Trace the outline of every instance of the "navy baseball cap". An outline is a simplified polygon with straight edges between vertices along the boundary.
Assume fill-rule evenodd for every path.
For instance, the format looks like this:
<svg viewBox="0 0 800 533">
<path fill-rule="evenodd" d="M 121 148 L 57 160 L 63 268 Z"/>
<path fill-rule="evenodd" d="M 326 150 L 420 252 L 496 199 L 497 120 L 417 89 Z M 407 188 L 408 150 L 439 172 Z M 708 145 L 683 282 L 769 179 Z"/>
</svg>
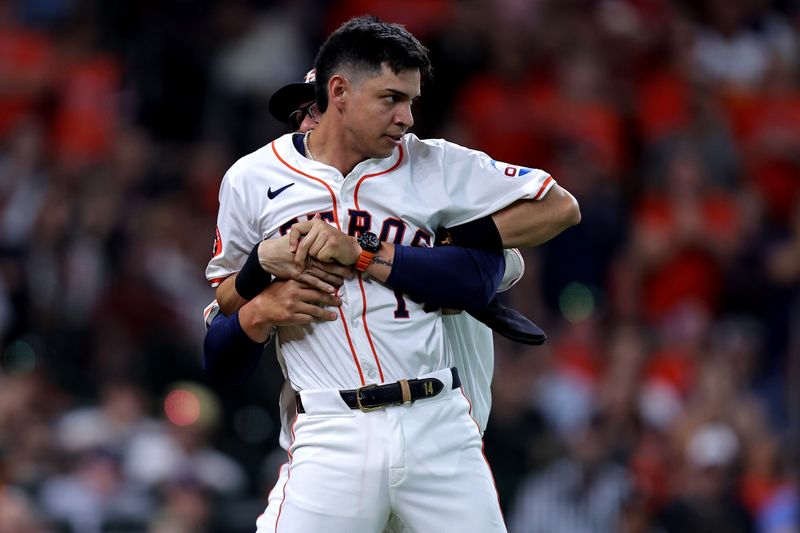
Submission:
<svg viewBox="0 0 800 533">
<path fill-rule="evenodd" d="M 268 105 L 270 113 L 279 121 L 289 125 L 289 116 L 300 107 L 301 104 L 315 100 L 315 70 L 313 69 L 306 74 L 304 82 L 287 84 L 276 91 L 271 97 Z"/>
</svg>

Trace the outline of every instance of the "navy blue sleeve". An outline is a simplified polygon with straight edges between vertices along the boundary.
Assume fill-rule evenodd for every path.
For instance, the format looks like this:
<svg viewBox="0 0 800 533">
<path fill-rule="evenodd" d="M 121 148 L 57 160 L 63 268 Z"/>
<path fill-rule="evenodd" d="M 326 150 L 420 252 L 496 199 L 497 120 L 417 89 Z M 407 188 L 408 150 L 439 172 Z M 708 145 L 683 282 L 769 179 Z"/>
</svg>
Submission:
<svg viewBox="0 0 800 533">
<path fill-rule="evenodd" d="M 395 254 L 387 285 L 431 306 L 470 310 L 485 307 L 495 295 L 505 271 L 505 260 L 502 250 L 482 250 L 452 246 L 444 246 L 431 248 L 394 245 Z"/>
<path fill-rule="evenodd" d="M 239 322 L 238 311 L 228 317 L 220 313 L 214 318 L 206 333 L 204 340 L 203 366 L 210 383 L 216 387 L 223 388 L 239 385 L 245 381 L 255 370 L 262 356 L 265 344 L 252 341 L 243 330 Z"/>
</svg>

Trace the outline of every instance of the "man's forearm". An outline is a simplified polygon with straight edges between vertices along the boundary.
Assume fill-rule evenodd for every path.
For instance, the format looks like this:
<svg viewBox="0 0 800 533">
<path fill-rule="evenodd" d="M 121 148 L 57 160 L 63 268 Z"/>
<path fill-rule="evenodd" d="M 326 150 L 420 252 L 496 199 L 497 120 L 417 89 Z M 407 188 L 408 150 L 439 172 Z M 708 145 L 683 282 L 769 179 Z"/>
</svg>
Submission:
<svg viewBox="0 0 800 533">
<path fill-rule="evenodd" d="M 215 317 L 206 333 L 204 341 L 203 360 L 203 366 L 210 383 L 218 387 L 223 388 L 240 384 L 252 374 L 257 366 L 263 353 L 264 342 L 254 342 L 241 327 L 238 313 L 227 316 L 220 313 Z"/>
<path fill-rule="evenodd" d="M 235 285 L 236 273 L 223 280 L 217 287 L 215 297 L 219 304 L 221 312 L 226 315 L 230 315 L 239 310 L 247 301 L 238 294 Z"/>
<path fill-rule="evenodd" d="M 434 248 L 395 246 L 392 249 L 391 259 L 379 251 L 373 260 L 373 265 L 382 272 L 388 271 L 388 276 L 384 281 L 390 286 L 432 306 L 459 309 L 470 309 L 484 307 L 496 293 L 505 270 L 505 258 L 501 251 L 482 250 L 450 246 Z"/>
<path fill-rule="evenodd" d="M 581 218 L 578 202 L 569 192 L 555 184 L 541 200 L 525 200 L 519 201 L 495 213 L 492 217 L 500 234 L 505 248 L 522 248 L 536 246 L 548 241 L 566 229 L 579 223 Z"/>
<path fill-rule="evenodd" d="M 391 243 L 382 242 L 380 250 L 376 253 L 366 271 L 371 276 L 381 282 L 386 282 L 390 276 L 394 267 L 395 245 Z"/>
<path fill-rule="evenodd" d="M 277 239 L 267 239 L 255 245 L 239 273 L 229 276 L 217 287 L 216 298 L 223 313 L 229 314 L 241 308 L 245 303 L 258 295 L 275 279 L 293 279 L 303 283 L 309 287 L 333 294 L 344 278 L 352 275 L 352 269 L 335 263 L 324 263 L 312 261 L 300 268 L 295 262 L 294 254 L 290 251 L 288 235 Z"/>
</svg>

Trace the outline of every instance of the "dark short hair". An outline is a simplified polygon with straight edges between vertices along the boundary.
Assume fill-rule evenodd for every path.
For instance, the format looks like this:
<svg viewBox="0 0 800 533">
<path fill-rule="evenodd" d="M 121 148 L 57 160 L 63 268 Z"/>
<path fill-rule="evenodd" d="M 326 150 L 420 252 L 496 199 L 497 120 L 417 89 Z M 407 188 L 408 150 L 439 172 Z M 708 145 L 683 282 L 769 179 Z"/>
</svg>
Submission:
<svg viewBox="0 0 800 533">
<path fill-rule="evenodd" d="M 396 74 L 408 69 L 418 69 L 423 81 L 431 77 L 431 65 L 427 49 L 409 32 L 402 25 L 385 22 L 374 16 L 367 15 L 350 19 L 331 34 L 319 50 L 315 63 L 317 104 L 320 111 L 324 112 L 328 105 L 327 83 L 337 70 L 343 67 L 363 72 L 379 72 L 385 63 Z"/>
</svg>

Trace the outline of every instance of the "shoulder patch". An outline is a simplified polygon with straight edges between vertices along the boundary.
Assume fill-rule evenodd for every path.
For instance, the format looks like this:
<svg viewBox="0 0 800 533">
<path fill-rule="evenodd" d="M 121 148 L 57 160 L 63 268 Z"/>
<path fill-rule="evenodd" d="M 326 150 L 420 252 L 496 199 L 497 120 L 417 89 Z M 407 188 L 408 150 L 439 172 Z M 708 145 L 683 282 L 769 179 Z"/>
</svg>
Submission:
<svg viewBox="0 0 800 533">
<path fill-rule="evenodd" d="M 531 168 L 513 165 L 506 163 L 497 161 L 493 159 L 491 161 L 492 166 L 501 173 L 508 177 L 512 177 L 523 176 L 532 171 Z"/>
</svg>

